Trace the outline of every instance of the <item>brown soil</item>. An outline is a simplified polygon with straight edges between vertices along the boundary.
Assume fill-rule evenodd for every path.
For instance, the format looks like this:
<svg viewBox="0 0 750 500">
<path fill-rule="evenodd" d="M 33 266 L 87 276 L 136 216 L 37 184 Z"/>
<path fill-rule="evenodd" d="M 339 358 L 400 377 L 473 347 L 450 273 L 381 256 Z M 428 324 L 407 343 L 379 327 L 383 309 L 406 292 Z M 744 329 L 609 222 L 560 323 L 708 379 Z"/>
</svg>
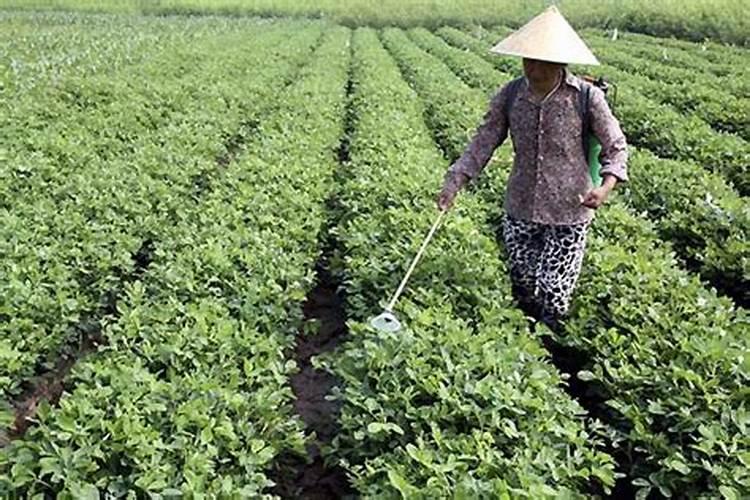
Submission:
<svg viewBox="0 0 750 500">
<path fill-rule="evenodd" d="M 284 498 L 319 500 L 348 498 L 353 496 L 353 491 L 342 468 L 325 463 L 320 451 L 321 446 L 331 441 L 337 431 L 337 420 L 341 403 L 327 400 L 326 396 L 336 384 L 335 378 L 325 371 L 315 369 L 310 362 L 313 356 L 333 350 L 343 341 L 347 333 L 342 301 L 328 272 L 318 269 L 318 284 L 309 295 L 303 309 L 306 321 L 315 320 L 320 328 L 314 333 L 301 331 L 298 335 L 293 355 L 300 369 L 290 380 L 296 399 L 294 403 L 295 410 L 301 417 L 308 431 L 314 438 L 308 448 L 307 458 L 285 457 L 279 461 L 274 493 Z"/>
<path fill-rule="evenodd" d="M 9 441 L 22 436 L 32 424 L 40 404 L 45 401 L 53 405 L 57 404 L 64 390 L 64 382 L 73 367 L 79 360 L 95 350 L 103 342 L 99 335 L 85 336 L 82 343 L 74 353 L 60 357 L 52 370 L 32 379 L 27 383 L 28 387 L 13 405 L 15 412 L 15 419 L 12 427 L 0 436 L 0 446 L 6 445 Z"/>
<path fill-rule="evenodd" d="M 60 355 L 52 369 L 38 375 L 25 383 L 25 389 L 21 395 L 12 405 L 15 412 L 14 422 L 9 429 L 0 429 L 0 447 L 4 447 L 12 440 L 23 436 L 33 423 L 40 404 L 44 401 L 56 406 L 65 389 L 65 381 L 75 364 L 87 355 L 93 352 L 105 342 L 101 332 L 100 318 L 117 314 L 116 303 L 121 290 L 112 290 L 103 296 L 99 311 L 77 324 L 79 338 L 76 345 L 71 345 L 64 354 Z M 121 277 L 123 283 L 131 282 L 142 277 L 152 260 L 156 245 L 152 239 L 145 239 L 137 251 L 132 255 L 133 269 Z"/>
</svg>

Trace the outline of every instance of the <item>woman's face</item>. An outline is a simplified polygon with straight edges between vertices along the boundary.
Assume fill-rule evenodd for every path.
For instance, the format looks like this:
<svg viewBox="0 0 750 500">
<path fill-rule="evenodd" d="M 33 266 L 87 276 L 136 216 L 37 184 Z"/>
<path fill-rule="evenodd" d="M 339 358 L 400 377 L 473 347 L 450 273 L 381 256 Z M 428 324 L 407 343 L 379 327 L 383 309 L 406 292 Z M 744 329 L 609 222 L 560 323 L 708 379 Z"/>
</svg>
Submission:
<svg viewBox="0 0 750 500">
<path fill-rule="evenodd" d="M 555 79 L 564 65 L 558 63 L 554 63 L 527 58 L 523 58 L 523 67 L 525 76 L 532 82 L 546 82 Z"/>
</svg>

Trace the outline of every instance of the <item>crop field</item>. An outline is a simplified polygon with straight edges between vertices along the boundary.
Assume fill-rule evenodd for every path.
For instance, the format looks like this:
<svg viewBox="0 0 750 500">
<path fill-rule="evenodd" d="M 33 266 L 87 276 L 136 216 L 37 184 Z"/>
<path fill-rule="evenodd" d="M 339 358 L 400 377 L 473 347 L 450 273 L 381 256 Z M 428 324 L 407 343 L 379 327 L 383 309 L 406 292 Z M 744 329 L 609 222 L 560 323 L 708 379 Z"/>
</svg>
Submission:
<svg viewBox="0 0 750 500">
<path fill-rule="evenodd" d="M 401 279 L 436 214 L 435 199 L 447 167 L 460 156 L 498 87 L 521 74 L 520 60 L 488 53 L 525 12 L 479 25 L 476 19 L 397 23 L 378 16 L 363 19 L 294 17 L 143 15 L 146 3 L 123 2 L 123 9 L 79 1 L 87 12 L 0 10 L 0 498 L 405 498 L 409 499 L 614 498 L 750 498 L 750 49 L 742 48 L 742 21 L 727 19 L 726 40 L 738 45 L 654 37 L 658 25 L 618 35 L 590 20 L 580 32 L 603 65 L 572 70 L 605 76 L 618 86 L 613 108 L 630 143 L 630 178 L 597 214 L 569 320 L 558 334 L 528 320 L 514 302 L 498 224 L 513 151 L 508 143 L 498 150 L 478 183 L 460 195 L 396 306 L 404 330 L 379 333 L 368 324 Z"/>
</svg>

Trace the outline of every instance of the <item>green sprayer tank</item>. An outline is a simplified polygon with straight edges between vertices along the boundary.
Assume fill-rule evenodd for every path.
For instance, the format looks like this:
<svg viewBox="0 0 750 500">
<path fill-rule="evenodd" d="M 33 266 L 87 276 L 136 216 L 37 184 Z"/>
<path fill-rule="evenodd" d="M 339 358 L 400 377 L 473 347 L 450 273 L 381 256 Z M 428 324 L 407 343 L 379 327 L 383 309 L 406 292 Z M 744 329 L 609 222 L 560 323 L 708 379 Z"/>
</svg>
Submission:
<svg viewBox="0 0 750 500">
<path fill-rule="evenodd" d="M 588 148 L 587 155 L 589 166 L 590 175 L 594 186 L 599 187 L 602 183 L 602 179 L 600 174 L 601 166 L 599 159 L 602 147 L 600 142 L 594 134 L 590 133 L 588 139 Z M 589 76 L 583 78 L 599 88 L 603 91 L 612 110 L 614 113 L 614 99 L 616 96 L 616 87 L 610 82 L 605 81 L 602 77 L 597 79 Z M 610 88 L 615 89 L 611 95 L 609 91 Z"/>
<path fill-rule="evenodd" d="M 591 134 L 588 142 L 589 146 L 588 156 L 590 175 L 594 186 L 597 187 L 601 186 L 602 180 L 600 173 L 601 167 L 599 159 L 599 156 L 601 152 L 601 145 L 598 139 L 592 134 Z"/>
</svg>

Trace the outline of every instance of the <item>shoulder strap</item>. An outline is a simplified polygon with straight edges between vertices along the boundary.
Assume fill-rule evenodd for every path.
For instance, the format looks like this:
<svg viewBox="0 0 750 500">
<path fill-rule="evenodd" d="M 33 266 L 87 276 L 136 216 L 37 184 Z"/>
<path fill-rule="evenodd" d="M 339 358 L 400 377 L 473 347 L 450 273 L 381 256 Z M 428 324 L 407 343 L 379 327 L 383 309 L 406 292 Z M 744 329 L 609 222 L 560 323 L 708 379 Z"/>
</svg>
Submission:
<svg viewBox="0 0 750 500">
<path fill-rule="evenodd" d="M 579 103 L 578 110 L 582 125 L 582 137 L 584 153 L 586 157 L 588 156 L 589 144 L 590 122 L 590 118 L 589 105 L 590 101 L 591 85 L 587 82 L 579 78 L 581 82 L 581 91 L 579 94 Z"/>
<path fill-rule="evenodd" d="M 504 114 L 507 122 L 509 122 L 510 113 L 511 113 L 513 105 L 515 101 L 519 90 L 524 80 L 524 77 L 519 77 L 510 82 L 508 86 L 508 91 L 506 100 L 504 104 Z"/>
</svg>

